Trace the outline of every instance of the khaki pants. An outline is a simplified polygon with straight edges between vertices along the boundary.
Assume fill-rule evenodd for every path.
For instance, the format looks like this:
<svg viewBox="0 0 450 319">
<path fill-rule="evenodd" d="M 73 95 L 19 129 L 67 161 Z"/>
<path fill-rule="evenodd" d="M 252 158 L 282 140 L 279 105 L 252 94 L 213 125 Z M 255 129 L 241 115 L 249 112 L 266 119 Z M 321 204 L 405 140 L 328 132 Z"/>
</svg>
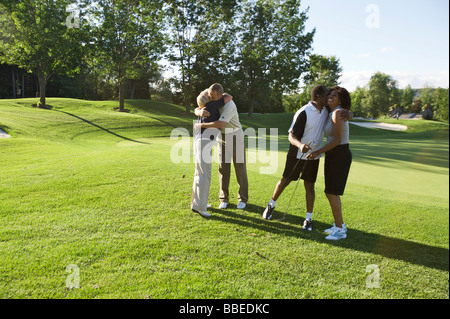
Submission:
<svg viewBox="0 0 450 319">
<path fill-rule="evenodd" d="M 247 203 L 248 201 L 248 182 L 246 166 L 244 134 L 241 129 L 230 133 L 219 135 L 218 141 L 219 173 L 220 191 L 219 198 L 220 202 L 229 202 L 229 188 L 231 169 L 231 162 L 233 162 L 235 170 L 237 182 L 239 186 L 238 196 L 238 200 Z"/>
<path fill-rule="evenodd" d="M 192 191 L 191 209 L 198 211 L 207 211 L 207 206 L 208 200 L 211 181 L 212 152 L 212 148 L 215 142 L 208 139 L 197 138 L 194 142 L 194 154 L 195 172 Z"/>
</svg>

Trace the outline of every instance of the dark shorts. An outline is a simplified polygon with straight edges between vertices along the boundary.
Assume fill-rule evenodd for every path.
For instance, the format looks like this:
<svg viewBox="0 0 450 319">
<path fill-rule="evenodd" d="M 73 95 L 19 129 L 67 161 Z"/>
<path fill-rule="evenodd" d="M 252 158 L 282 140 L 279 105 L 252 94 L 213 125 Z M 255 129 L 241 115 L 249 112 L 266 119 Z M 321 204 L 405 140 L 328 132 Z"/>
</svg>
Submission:
<svg viewBox="0 0 450 319">
<path fill-rule="evenodd" d="M 288 179 L 292 181 L 296 181 L 300 178 L 300 173 L 303 171 L 301 178 L 302 179 L 309 182 L 315 183 L 316 181 L 319 165 L 319 159 L 315 160 L 309 160 L 297 159 L 296 157 L 287 155 L 285 169 L 283 173 L 283 177 Z"/>
<path fill-rule="evenodd" d="M 348 144 L 340 145 L 325 154 L 325 193 L 336 195 L 343 195 L 352 161 L 352 155 Z"/>
</svg>

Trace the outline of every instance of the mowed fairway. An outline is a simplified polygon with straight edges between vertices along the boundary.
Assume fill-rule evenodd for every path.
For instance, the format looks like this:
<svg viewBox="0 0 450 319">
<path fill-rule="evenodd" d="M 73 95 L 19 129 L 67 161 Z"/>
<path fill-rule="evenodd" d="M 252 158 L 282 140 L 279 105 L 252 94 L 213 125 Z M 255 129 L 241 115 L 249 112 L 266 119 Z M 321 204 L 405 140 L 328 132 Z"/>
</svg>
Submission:
<svg viewBox="0 0 450 319">
<path fill-rule="evenodd" d="M 333 221 L 329 205 L 324 194 L 323 159 L 317 182 L 313 232 L 305 232 L 301 228 L 305 215 L 304 190 L 300 183 L 288 212 L 287 205 L 296 184 L 291 185 L 279 200 L 272 222 L 262 219 L 261 215 L 283 171 L 288 142 L 286 133 L 294 114 L 256 115 L 250 120 L 241 114 L 241 120 L 245 128 L 278 127 L 278 170 L 272 174 L 261 174 L 260 168 L 270 165 L 262 162 L 248 163 L 250 202 L 245 210 L 237 210 L 237 187 L 234 175 L 231 180 L 232 202 L 227 210 L 218 210 L 218 190 L 217 163 L 213 163 L 213 172 L 210 199 L 212 218 L 206 219 L 190 211 L 191 188 L 194 171 L 191 163 L 186 178 L 182 178 L 187 164 L 171 162 L 170 151 L 179 141 L 168 138 L 174 128 L 182 127 L 192 131 L 194 116 L 182 117 L 183 107 L 151 101 L 125 101 L 130 113 L 115 112 L 118 102 L 99 102 L 50 98 L 46 101 L 54 109 L 44 110 L 30 107 L 37 99 L 0 100 L 0 127 L 13 137 L 0 140 L 0 298 L 7 298 L 294 298 L 449 298 L 449 143 L 448 124 L 415 120 L 408 132 L 394 132 L 350 126 L 353 162 L 343 202 L 344 219 L 349 229 L 347 239 L 336 242 L 327 241 L 323 232 Z M 75 273 L 79 285 L 70 289 Z M 277 221 L 285 213 L 286 221 Z"/>
</svg>

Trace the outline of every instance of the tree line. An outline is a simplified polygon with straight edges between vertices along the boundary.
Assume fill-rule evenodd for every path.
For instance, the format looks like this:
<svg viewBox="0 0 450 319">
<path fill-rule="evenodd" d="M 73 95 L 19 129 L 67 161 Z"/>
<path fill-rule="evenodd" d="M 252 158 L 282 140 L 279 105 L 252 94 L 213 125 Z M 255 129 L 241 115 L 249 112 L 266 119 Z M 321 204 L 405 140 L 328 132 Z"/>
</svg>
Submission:
<svg viewBox="0 0 450 319">
<path fill-rule="evenodd" d="M 39 106 L 46 107 L 46 95 L 96 100 L 118 99 L 118 110 L 124 111 L 124 98 L 151 98 L 184 105 L 187 113 L 195 106 L 198 93 L 214 82 L 220 82 L 233 96 L 240 112 L 249 113 L 294 111 L 309 101 L 311 87 L 318 83 L 330 86 L 338 84 L 343 71 L 338 58 L 311 54 L 315 29 L 307 32 L 305 24 L 308 18 L 308 8 L 302 9 L 300 0 L 45 0 L 0 0 L 0 98 L 32 96 L 39 96 Z M 394 80 L 381 74 L 373 77 L 367 87 L 356 89 L 353 93 L 355 115 L 376 117 L 387 112 L 392 103 L 398 104 L 399 93 Z M 165 64 L 178 69 L 178 75 L 166 80 L 163 76 Z M 448 90 L 439 89 L 439 94 L 444 96 Z"/>
<path fill-rule="evenodd" d="M 422 114 L 425 119 L 449 122 L 449 88 L 433 88 L 429 86 L 413 89 L 409 84 L 403 89 L 398 89 L 398 82 L 390 75 L 380 72 L 376 72 L 371 77 L 368 83 L 364 86 L 358 86 L 351 92 L 352 106 L 352 111 L 355 117 L 372 118 L 377 118 L 381 116 L 395 116 L 396 114 L 411 113 Z M 308 80 L 300 93 L 285 95 L 283 98 L 286 111 L 294 112 L 309 101 L 310 88 L 316 84 L 323 84 L 329 87 L 340 83 L 341 69 L 339 65 L 339 60 L 334 57 L 329 58 L 318 56 L 311 56 L 310 69 L 305 78 Z"/>
<path fill-rule="evenodd" d="M 168 88 L 179 93 L 172 97 L 181 100 L 188 113 L 198 93 L 212 83 L 221 82 L 234 96 L 238 104 L 245 108 L 250 114 L 254 112 L 282 111 L 282 95 L 298 86 L 300 76 L 307 70 L 308 58 L 315 31 L 306 32 L 307 10 L 301 11 L 300 0 L 255 0 L 249 1 L 219 0 L 99 0 L 94 2 L 85 0 L 2 0 L 0 10 L 0 62 L 34 75 L 37 81 L 41 106 L 46 106 L 46 87 L 52 79 L 59 77 L 79 88 L 77 93 L 86 98 L 108 98 L 117 93 L 120 111 L 124 109 L 124 98 L 143 83 L 153 82 L 167 93 Z M 179 69 L 180 77 L 162 83 L 160 61 L 167 60 Z"/>
<path fill-rule="evenodd" d="M 390 75 L 380 72 L 376 72 L 371 78 L 368 84 L 363 87 L 358 87 L 351 93 L 352 101 L 352 109 L 355 116 L 370 117 L 375 118 L 385 115 L 394 115 L 398 113 L 412 113 L 423 114 L 423 118 L 430 120 L 432 119 L 449 122 L 449 88 L 432 88 L 428 86 L 420 89 L 412 89 L 409 83 L 403 91 L 398 88 L 398 83 Z"/>
</svg>

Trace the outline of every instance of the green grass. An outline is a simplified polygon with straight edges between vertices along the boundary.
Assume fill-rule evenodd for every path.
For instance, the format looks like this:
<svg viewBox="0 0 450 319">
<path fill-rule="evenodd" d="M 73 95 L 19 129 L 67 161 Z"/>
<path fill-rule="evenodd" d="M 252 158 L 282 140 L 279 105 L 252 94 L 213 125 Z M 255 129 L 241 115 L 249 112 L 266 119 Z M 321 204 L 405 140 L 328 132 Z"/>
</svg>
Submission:
<svg viewBox="0 0 450 319">
<path fill-rule="evenodd" d="M 290 209 L 285 211 L 294 186 L 289 187 L 279 200 L 273 221 L 262 220 L 261 215 L 282 172 L 288 143 L 286 133 L 294 114 L 258 114 L 252 119 L 240 117 L 245 128 L 279 127 L 278 171 L 272 175 L 260 174 L 259 169 L 268 164 L 248 163 L 250 201 L 246 210 L 237 210 L 234 196 L 228 210 L 218 210 L 218 177 L 213 173 L 210 197 L 212 218 L 205 219 L 189 211 L 193 171 L 191 164 L 187 178 L 181 179 L 187 165 L 172 163 L 169 154 L 176 141 L 168 138 L 173 128 L 184 127 L 191 131 L 193 116 L 183 117 L 183 107 L 150 101 L 125 101 L 130 113 L 116 113 L 117 101 L 99 102 L 48 98 L 52 111 L 30 107 L 36 99 L 0 100 L 0 126 L 13 137 L 0 140 L 0 298 L 348 298 L 449 298 L 449 207 L 448 124 L 411 120 L 412 128 L 405 132 L 394 132 L 351 126 L 351 144 L 353 162 L 343 203 L 344 220 L 349 226 L 348 238 L 337 242 L 325 241 L 323 230 L 333 222 L 329 206 L 324 194 L 323 167 L 321 163 L 316 189 L 315 230 L 305 233 L 301 228 L 304 216 L 304 190 L 300 184 Z M 66 289 L 67 266 L 73 264 L 79 268 L 80 288 Z M 366 288 L 368 265 L 378 265 L 380 272 L 380 288 Z M 237 185 L 232 177 L 231 192 L 236 195 Z M 283 222 L 275 220 L 286 213 L 287 219 Z M 217 164 L 213 162 L 213 172 L 217 172 Z"/>
</svg>

